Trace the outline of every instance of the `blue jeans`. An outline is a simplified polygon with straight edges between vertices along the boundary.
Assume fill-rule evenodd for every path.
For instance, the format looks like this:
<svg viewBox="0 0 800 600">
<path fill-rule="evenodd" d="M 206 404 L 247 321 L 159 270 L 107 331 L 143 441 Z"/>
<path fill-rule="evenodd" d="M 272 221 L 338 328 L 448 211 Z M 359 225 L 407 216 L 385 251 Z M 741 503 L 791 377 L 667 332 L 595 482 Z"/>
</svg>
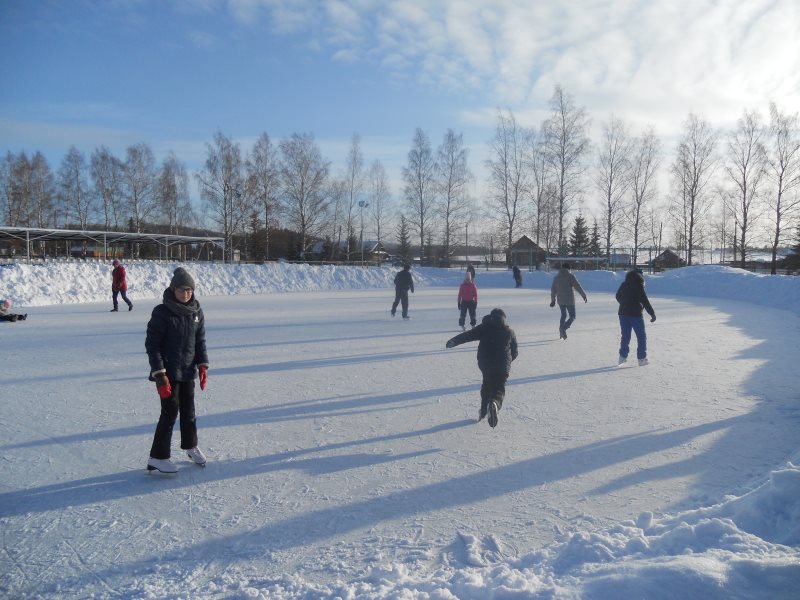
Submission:
<svg viewBox="0 0 800 600">
<path fill-rule="evenodd" d="M 125 303 L 130 307 L 132 304 L 128 298 L 125 290 L 113 290 L 112 295 L 113 305 L 114 309 L 118 309 L 118 300 L 117 298 L 119 294 Z"/>
<path fill-rule="evenodd" d="M 631 336 L 631 330 L 635 333 L 637 340 L 637 358 L 640 359 L 646 358 L 647 354 L 647 348 L 645 326 L 643 317 L 636 317 L 619 315 L 621 331 L 621 339 L 619 353 L 621 357 L 627 358 L 629 353 L 629 347 Z"/>
<path fill-rule="evenodd" d="M 575 305 L 564 305 L 558 304 L 561 311 L 560 323 L 559 327 L 560 331 L 566 331 L 571 325 L 576 318 L 576 314 Z M 567 320 L 567 313 L 570 316 Z"/>
</svg>

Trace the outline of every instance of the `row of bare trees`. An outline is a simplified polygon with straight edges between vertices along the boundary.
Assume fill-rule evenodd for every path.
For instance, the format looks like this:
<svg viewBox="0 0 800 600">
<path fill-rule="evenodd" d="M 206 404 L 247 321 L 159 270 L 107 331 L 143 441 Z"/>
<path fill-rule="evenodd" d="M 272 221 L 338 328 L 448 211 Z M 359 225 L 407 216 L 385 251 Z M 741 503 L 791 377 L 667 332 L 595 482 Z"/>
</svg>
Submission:
<svg viewBox="0 0 800 600">
<path fill-rule="evenodd" d="M 32 156 L 7 154 L 0 164 L 0 207 L 5 224 L 47 227 L 99 223 L 106 228 L 139 231 L 148 223 L 163 225 L 172 233 L 203 222 L 224 235 L 228 259 L 247 234 L 260 234 L 264 240 L 255 259 L 271 259 L 269 233 L 282 225 L 298 233 L 301 256 L 317 239 L 351 259 L 366 229 L 385 242 L 400 215 L 403 240 L 413 232 L 421 250 L 437 242 L 442 257 L 450 258 L 465 226 L 477 220 L 475 229 L 500 234 L 508 247 L 524 232 L 543 248 L 565 253 L 569 246 L 567 231 L 572 213 L 594 214 L 607 258 L 615 246 L 633 247 L 634 261 L 640 249 L 660 245 L 666 221 L 673 236 L 672 242 L 692 264 L 694 250 L 710 242 L 733 250 L 743 266 L 755 239 L 770 239 L 774 266 L 778 248 L 800 212 L 800 125 L 797 114 L 783 113 L 772 103 L 768 122 L 756 111 L 745 111 L 733 131 L 719 132 L 699 115 L 688 114 L 670 161 L 652 125 L 636 131 L 622 118 L 613 115 L 599 126 L 600 139 L 591 143 L 587 111 L 558 85 L 549 103 L 549 113 L 539 127 L 522 127 L 510 110 L 498 110 L 494 134 L 489 143 L 484 202 L 475 202 L 475 181 L 462 135 L 448 129 L 435 150 L 426 132 L 416 129 L 401 175 L 402 189 L 395 204 L 384 166 L 376 159 L 367 168 L 359 134 L 353 135 L 342 169 L 335 174 L 311 134 L 294 134 L 276 143 L 264 132 L 249 151 L 219 131 L 208 145 L 204 166 L 194 175 L 202 201 L 200 212 L 190 202 L 189 175 L 184 164 L 171 153 L 159 165 L 147 143 L 130 146 L 121 160 L 101 145 L 88 160 L 73 146 L 54 174 L 39 151 Z"/>
<path fill-rule="evenodd" d="M 763 123 L 758 111 L 745 111 L 735 128 L 726 134 L 718 132 L 702 117 L 690 113 L 684 123 L 673 158 L 667 168 L 668 184 L 660 202 L 658 184 L 664 152 L 652 125 L 634 133 L 624 119 L 612 115 L 600 128 L 600 139 L 592 145 L 588 136 L 589 121 L 584 108 L 577 106 L 572 98 L 557 86 L 550 102 L 550 113 L 539 128 L 520 127 L 511 111 L 499 111 L 488 162 L 487 211 L 510 246 L 519 233 L 529 234 L 538 245 L 565 254 L 568 245 L 565 236 L 566 217 L 577 208 L 598 214 L 607 258 L 615 246 L 624 245 L 633 249 L 633 261 L 644 246 L 660 246 L 665 218 L 674 233 L 674 245 L 684 252 L 687 263 L 692 265 L 694 249 L 712 240 L 711 231 L 719 232 L 715 240 L 720 246 L 733 248 L 742 267 L 755 238 L 770 239 L 773 272 L 787 225 L 798 216 L 800 205 L 800 131 L 797 114 L 785 114 L 771 103 L 769 123 Z M 718 221 L 711 222 L 713 208 L 718 209 Z"/>
</svg>

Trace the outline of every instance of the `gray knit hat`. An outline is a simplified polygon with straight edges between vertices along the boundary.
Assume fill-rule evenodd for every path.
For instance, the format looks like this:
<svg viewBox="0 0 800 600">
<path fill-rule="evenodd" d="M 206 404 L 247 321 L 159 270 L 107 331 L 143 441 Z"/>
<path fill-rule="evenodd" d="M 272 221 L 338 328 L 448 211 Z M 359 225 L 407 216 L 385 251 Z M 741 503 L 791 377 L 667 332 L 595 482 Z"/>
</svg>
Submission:
<svg viewBox="0 0 800 600">
<path fill-rule="evenodd" d="M 177 289 L 181 287 L 191 287 L 193 291 L 195 288 L 195 282 L 192 276 L 182 267 L 175 268 L 175 270 L 169 286 L 174 289 Z"/>
</svg>

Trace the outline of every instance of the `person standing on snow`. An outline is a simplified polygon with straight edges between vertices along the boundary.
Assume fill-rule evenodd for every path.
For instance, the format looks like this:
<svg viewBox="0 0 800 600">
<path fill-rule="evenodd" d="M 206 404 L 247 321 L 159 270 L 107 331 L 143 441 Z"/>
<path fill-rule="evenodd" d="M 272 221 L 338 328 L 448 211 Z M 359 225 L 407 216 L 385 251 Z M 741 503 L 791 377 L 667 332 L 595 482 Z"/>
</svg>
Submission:
<svg viewBox="0 0 800 600">
<path fill-rule="evenodd" d="M 619 304 L 618 314 L 621 330 L 621 336 L 618 365 L 627 362 L 632 329 L 637 339 L 637 356 L 639 366 L 644 366 L 648 364 L 645 324 L 643 317 L 643 309 L 650 315 L 650 322 L 656 322 L 656 316 L 645 291 L 645 284 L 642 271 L 635 269 L 626 274 L 625 279 L 616 293 L 616 298 Z"/>
<path fill-rule="evenodd" d="M 394 280 L 396 295 L 390 311 L 392 317 L 395 316 L 398 304 L 402 304 L 402 315 L 403 319 L 409 319 L 408 312 L 409 301 L 408 292 L 414 293 L 414 284 L 412 276 L 410 272 L 410 264 L 405 264 L 402 271 L 397 273 Z"/>
<path fill-rule="evenodd" d="M 467 311 L 469 311 L 471 328 L 476 326 L 476 312 L 478 297 L 478 291 L 470 273 L 466 272 L 464 280 L 459 288 L 458 297 L 458 307 L 460 312 L 459 325 L 464 332 Z"/>
<path fill-rule="evenodd" d="M 553 280 L 551 287 L 551 300 L 550 307 L 554 307 L 557 300 L 561 312 L 559 328 L 560 338 L 566 340 L 567 338 L 566 330 L 571 326 L 576 317 L 574 290 L 577 290 L 585 302 L 588 302 L 587 296 L 577 279 L 571 272 L 571 265 L 567 262 L 565 262 Z"/>
<path fill-rule="evenodd" d="M 172 431 L 177 418 L 180 413 L 181 447 L 196 464 L 204 466 L 207 459 L 197 445 L 197 433 L 194 397 L 194 380 L 199 370 L 200 390 L 206 389 L 208 362 L 205 337 L 204 314 L 194 294 L 195 284 L 194 279 L 185 269 L 178 267 L 174 272 L 170 285 L 163 293 L 163 303 L 154 308 L 148 325 L 145 344 L 150 366 L 150 380 L 155 381 L 161 402 L 161 411 L 147 464 L 148 471 L 157 470 L 164 473 L 176 473 L 178 468 L 170 461 Z"/>
<path fill-rule="evenodd" d="M 522 277 L 520 269 L 517 265 L 513 265 L 512 270 L 515 283 L 515 287 L 518 288 L 522 286 Z"/>
<path fill-rule="evenodd" d="M 126 294 L 127 289 L 126 274 L 126 270 L 119 260 L 115 259 L 111 262 L 113 267 L 112 274 L 112 293 L 113 307 L 111 312 L 118 312 L 118 294 L 122 296 L 123 301 L 128 305 L 128 311 L 131 311 L 133 307 L 132 303 L 128 298 Z"/>
<path fill-rule="evenodd" d="M 477 360 L 483 379 L 481 389 L 481 405 L 478 418 L 479 422 L 488 415 L 488 423 L 492 428 L 496 427 L 498 420 L 498 412 L 502 406 L 505 393 L 505 384 L 510 373 L 511 363 L 518 357 L 518 348 L 515 332 L 508 326 L 504 310 L 495 307 L 490 314 L 483 317 L 481 324 L 446 341 L 446 349 L 468 342 L 478 340 Z"/>
</svg>

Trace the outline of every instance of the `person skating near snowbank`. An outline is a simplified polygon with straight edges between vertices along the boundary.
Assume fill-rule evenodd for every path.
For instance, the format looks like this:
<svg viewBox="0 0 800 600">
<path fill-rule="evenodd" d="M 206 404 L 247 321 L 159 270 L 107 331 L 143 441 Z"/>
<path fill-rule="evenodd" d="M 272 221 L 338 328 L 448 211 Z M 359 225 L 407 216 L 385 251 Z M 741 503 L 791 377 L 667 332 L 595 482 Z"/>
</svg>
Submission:
<svg viewBox="0 0 800 600">
<path fill-rule="evenodd" d="M 560 338 L 566 340 L 567 336 L 566 331 L 574 321 L 576 317 L 575 302 L 575 296 L 574 291 L 578 291 L 585 302 L 588 302 L 587 296 L 577 279 L 571 272 L 571 265 L 567 262 L 565 262 L 553 280 L 551 287 L 551 300 L 550 307 L 554 307 L 557 301 L 561 312 L 559 326 Z"/>
<path fill-rule="evenodd" d="M 467 272 L 463 281 L 460 285 L 458 295 L 458 308 L 460 312 L 459 325 L 464 331 L 467 311 L 469 313 L 471 326 L 475 328 L 476 322 L 476 312 L 478 297 L 478 291 L 470 273 Z"/>
<path fill-rule="evenodd" d="M 394 281 L 396 296 L 391 308 L 391 316 L 395 316 L 398 304 L 402 304 L 402 318 L 409 319 L 408 312 L 409 301 L 408 292 L 414 293 L 414 285 L 412 276 L 410 272 L 410 264 L 405 264 L 402 270 L 395 275 Z"/>
<path fill-rule="evenodd" d="M 111 312 L 118 312 L 118 300 L 117 296 L 121 295 L 122 299 L 128 306 L 128 310 L 131 311 L 133 307 L 132 303 L 128 298 L 126 293 L 127 291 L 126 270 L 119 260 L 115 259 L 111 262 L 113 267 L 112 274 L 112 295 L 113 307 Z"/>
<path fill-rule="evenodd" d="M 206 348 L 204 315 L 199 303 L 194 296 L 195 283 L 192 277 L 185 269 L 178 266 L 175 270 L 169 286 L 163 293 L 163 303 L 154 308 L 148 325 L 145 344 L 150 366 L 150 380 L 155 381 L 161 402 L 161 413 L 155 432 L 147 467 L 148 471 L 156 470 L 166 473 L 176 473 L 178 468 L 170 461 L 172 431 L 177 418 L 180 413 L 181 447 L 196 464 L 205 466 L 206 458 L 197 446 L 197 433 L 194 396 L 195 378 L 199 372 L 200 389 L 205 390 L 209 363 Z"/>
<path fill-rule="evenodd" d="M 9 299 L 0 299 L 0 321 L 15 322 L 22 320 L 23 321 L 27 319 L 27 313 L 23 314 L 19 314 L 11 313 L 10 310 L 13 302 Z"/>
<path fill-rule="evenodd" d="M 478 421 L 488 416 L 489 425 L 493 428 L 498 424 L 498 412 L 502 406 L 505 393 L 505 384 L 510 374 L 511 364 L 518 356 L 518 347 L 515 333 L 507 323 L 506 315 L 502 309 L 494 308 L 490 314 L 483 317 L 481 324 L 446 341 L 446 347 L 450 348 L 468 342 L 478 340 L 477 360 L 483 379 L 481 389 L 481 404 Z"/>
<path fill-rule="evenodd" d="M 650 316 L 651 323 L 656 321 L 655 313 L 645 291 L 645 284 L 642 271 L 635 269 L 626 274 L 625 279 L 616 292 L 616 298 L 619 304 L 618 314 L 621 331 L 621 335 L 618 364 L 624 364 L 627 360 L 631 335 L 631 331 L 635 332 L 637 340 L 637 356 L 639 366 L 646 366 L 649 362 L 647 355 L 647 343 L 643 311 L 645 309 Z"/>
<path fill-rule="evenodd" d="M 515 283 L 515 287 L 518 288 L 522 286 L 522 277 L 520 269 L 517 265 L 513 265 L 512 270 Z"/>
</svg>

